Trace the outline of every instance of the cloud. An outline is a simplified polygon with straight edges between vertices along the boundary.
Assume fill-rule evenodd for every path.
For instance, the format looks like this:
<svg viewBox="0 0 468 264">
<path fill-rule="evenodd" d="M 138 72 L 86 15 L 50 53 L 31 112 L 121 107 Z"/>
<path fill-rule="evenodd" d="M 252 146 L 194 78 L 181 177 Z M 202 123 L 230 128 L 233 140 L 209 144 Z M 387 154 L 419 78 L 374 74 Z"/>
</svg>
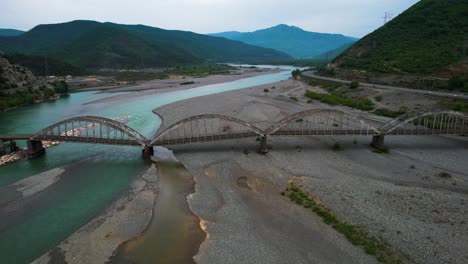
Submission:
<svg viewBox="0 0 468 264">
<path fill-rule="evenodd" d="M 283 23 L 298 26 L 310 31 L 340 33 L 348 35 L 361 37 L 382 25 L 382 15 L 388 11 L 397 15 L 418 1 L 416 0 L 298 0 L 293 1 L 277 0 L 181 0 L 177 1 L 165 0 L 79 0 L 2 0 L 2 8 L 0 12 L 0 28 L 16 28 L 26 30 L 31 28 L 38 24 L 66 22 L 77 19 L 83 19 L 131 24 L 145 24 L 162 28 L 188 30 L 201 33 L 206 33 L 233 30 L 244 31 L 251 31 Z"/>
</svg>

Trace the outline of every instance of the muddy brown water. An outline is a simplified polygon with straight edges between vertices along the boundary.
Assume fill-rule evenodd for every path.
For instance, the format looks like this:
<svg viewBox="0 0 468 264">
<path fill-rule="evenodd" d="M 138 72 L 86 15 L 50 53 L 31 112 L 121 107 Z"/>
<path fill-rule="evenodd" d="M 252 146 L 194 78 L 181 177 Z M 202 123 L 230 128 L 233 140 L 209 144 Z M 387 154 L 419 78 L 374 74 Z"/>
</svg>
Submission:
<svg viewBox="0 0 468 264">
<path fill-rule="evenodd" d="M 140 236 L 121 245 L 109 262 L 112 263 L 194 263 L 193 256 L 197 254 L 200 245 L 206 236 L 200 226 L 200 220 L 189 210 L 186 197 L 194 191 L 194 183 L 192 175 L 185 168 L 182 164 L 173 162 L 157 163 L 159 182 L 159 191 L 153 212 L 153 216 L 150 224 L 147 228 Z"/>
</svg>

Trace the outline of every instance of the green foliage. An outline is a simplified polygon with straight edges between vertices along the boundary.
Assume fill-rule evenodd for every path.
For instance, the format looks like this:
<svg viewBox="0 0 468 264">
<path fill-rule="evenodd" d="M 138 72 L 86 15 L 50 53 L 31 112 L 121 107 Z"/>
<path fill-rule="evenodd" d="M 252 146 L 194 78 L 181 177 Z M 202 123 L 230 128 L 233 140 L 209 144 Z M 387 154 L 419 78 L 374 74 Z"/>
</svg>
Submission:
<svg viewBox="0 0 468 264">
<path fill-rule="evenodd" d="M 365 111 L 369 111 L 373 109 L 373 105 L 372 101 L 366 98 L 354 98 L 346 97 L 339 93 L 323 94 L 310 91 L 306 91 L 305 96 L 306 97 L 311 99 L 318 100 L 324 103 L 331 105 L 342 105 L 350 107 L 359 109 Z"/>
<path fill-rule="evenodd" d="M 380 95 L 378 96 L 377 97 L 376 95 L 375 100 L 379 102 L 382 101 L 383 97 Z"/>
<path fill-rule="evenodd" d="M 359 82 L 356 82 L 354 81 L 350 83 L 349 86 L 350 89 L 357 89 L 359 86 Z"/>
<path fill-rule="evenodd" d="M 377 109 L 375 111 L 371 112 L 376 115 L 388 117 L 393 118 L 395 118 L 407 113 L 407 109 L 402 107 L 397 111 L 393 111 L 385 108 L 381 108 Z"/>
<path fill-rule="evenodd" d="M 55 88 L 55 91 L 59 94 L 64 94 L 68 93 L 68 88 L 69 90 L 68 84 L 64 81 L 59 81 L 54 84 Z"/>
<path fill-rule="evenodd" d="M 301 76 L 301 70 L 297 69 L 296 69 L 292 71 L 291 74 L 294 78 L 297 78 L 300 74 Z"/>
<path fill-rule="evenodd" d="M 294 96 L 293 96 L 288 97 L 292 100 L 297 102 L 298 101 L 300 100 L 298 98 Z"/>
<path fill-rule="evenodd" d="M 269 91 L 269 89 L 265 88 L 264 91 L 266 93 L 270 92 Z"/>
<path fill-rule="evenodd" d="M 243 154 L 245 155 L 249 155 L 250 154 L 250 150 L 246 148 L 243 149 Z"/>
<path fill-rule="evenodd" d="M 385 243 L 379 239 L 370 235 L 366 231 L 359 227 L 351 224 L 339 219 L 326 207 L 321 203 L 317 202 L 312 196 L 301 188 L 297 187 L 294 183 L 290 183 L 289 189 L 284 192 L 289 199 L 299 205 L 302 205 L 304 208 L 309 209 L 321 217 L 324 222 L 329 225 L 342 234 L 354 245 L 361 247 L 367 254 L 375 256 L 377 260 L 383 263 L 402 263 L 402 259 Z"/>
<path fill-rule="evenodd" d="M 11 62 L 20 65 L 29 69 L 34 75 L 39 76 L 45 76 L 46 72 L 45 66 L 47 62 L 47 74 L 50 75 L 62 76 L 71 75 L 82 75 L 86 73 L 83 70 L 68 63 L 57 59 L 51 58 L 46 58 L 43 56 L 35 56 L 16 53 L 14 54 L 9 54 L 5 57 Z"/>
<path fill-rule="evenodd" d="M 374 149 L 373 151 L 374 153 L 383 154 L 388 154 L 390 153 L 390 149 L 386 146 L 383 147 Z"/>
<path fill-rule="evenodd" d="M 341 67 L 388 73 L 432 73 L 452 64 L 460 62 L 466 55 L 465 37 L 468 30 L 468 2 L 464 0 L 422 0 L 382 27 L 360 40 L 335 60 Z"/>
<path fill-rule="evenodd" d="M 335 143 L 332 148 L 333 151 L 340 151 L 344 150 L 343 146 L 341 144 L 337 143 Z"/>
<path fill-rule="evenodd" d="M 457 91 L 464 92 L 468 93 L 468 78 L 464 78 L 457 76 L 450 78 L 448 84 L 448 89 L 453 91 Z"/>
</svg>

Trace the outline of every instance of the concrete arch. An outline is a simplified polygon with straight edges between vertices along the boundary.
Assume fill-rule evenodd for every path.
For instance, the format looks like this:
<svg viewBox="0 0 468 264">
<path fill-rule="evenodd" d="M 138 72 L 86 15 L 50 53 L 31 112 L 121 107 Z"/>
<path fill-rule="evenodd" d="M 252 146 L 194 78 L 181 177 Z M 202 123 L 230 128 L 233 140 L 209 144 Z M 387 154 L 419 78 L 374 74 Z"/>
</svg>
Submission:
<svg viewBox="0 0 468 264">
<path fill-rule="evenodd" d="M 106 126 L 121 132 L 121 133 L 126 134 L 129 138 L 133 138 L 137 143 L 143 146 L 146 146 L 148 142 L 148 139 L 137 131 L 130 127 L 124 124 L 114 120 L 108 118 L 93 116 L 78 116 L 80 117 L 75 117 L 67 119 L 49 126 L 41 130 L 35 134 L 30 139 L 32 140 L 40 138 L 47 138 L 47 132 L 51 131 L 55 128 L 59 127 L 62 125 L 74 122 L 86 122 L 99 124 L 103 126 Z"/>
<path fill-rule="evenodd" d="M 326 113 L 338 115 L 347 116 L 351 119 L 359 122 L 362 124 L 366 125 L 371 129 L 377 133 L 375 134 L 381 134 L 379 129 L 370 124 L 363 119 L 358 118 L 339 110 L 331 109 L 313 109 L 299 112 L 292 115 L 284 118 L 279 121 L 265 131 L 265 135 L 270 135 L 274 133 L 284 127 L 294 122 L 299 119 L 320 114 Z"/>
<path fill-rule="evenodd" d="M 417 119 L 429 116 L 433 116 L 432 117 L 440 115 L 446 115 L 458 117 L 467 120 L 467 126 L 468 124 L 468 115 L 459 112 L 443 110 L 441 111 L 417 112 L 410 113 L 398 118 L 392 120 L 380 127 L 379 130 L 382 131 L 382 134 L 388 134 L 392 132 L 394 130 Z"/>
<path fill-rule="evenodd" d="M 181 120 L 173 124 L 164 130 L 154 136 L 151 140 L 149 145 L 151 146 L 155 144 L 157 140 L 163 137 L 163 136 L 176 129 L 182 124 L 190 122 L 196 120 L 219 119 L 224 120 L 238 124 L 245 127 L 251 131 L 261 136 L 264 134 L 262 130 L 254 125 L 240 119 L 235 118 L 230 116 L 218 114 L 203 114 L 189 117 Z"/>
</svg>

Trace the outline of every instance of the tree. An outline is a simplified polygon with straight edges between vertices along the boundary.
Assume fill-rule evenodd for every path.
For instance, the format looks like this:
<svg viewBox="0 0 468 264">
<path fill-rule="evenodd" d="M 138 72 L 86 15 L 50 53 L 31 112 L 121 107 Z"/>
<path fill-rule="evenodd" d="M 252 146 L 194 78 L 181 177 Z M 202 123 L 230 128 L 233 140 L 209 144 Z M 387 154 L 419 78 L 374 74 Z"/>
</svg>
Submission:
<svg viewBox="0 0 468 264">
<path fill-rule="evenodd" d="M 299 76 L 301 73 L 302 72 L 298 69 L 296 69 L 291 72 L 292 76 L 296 79 L 298 75 Z"/>
</svg>

